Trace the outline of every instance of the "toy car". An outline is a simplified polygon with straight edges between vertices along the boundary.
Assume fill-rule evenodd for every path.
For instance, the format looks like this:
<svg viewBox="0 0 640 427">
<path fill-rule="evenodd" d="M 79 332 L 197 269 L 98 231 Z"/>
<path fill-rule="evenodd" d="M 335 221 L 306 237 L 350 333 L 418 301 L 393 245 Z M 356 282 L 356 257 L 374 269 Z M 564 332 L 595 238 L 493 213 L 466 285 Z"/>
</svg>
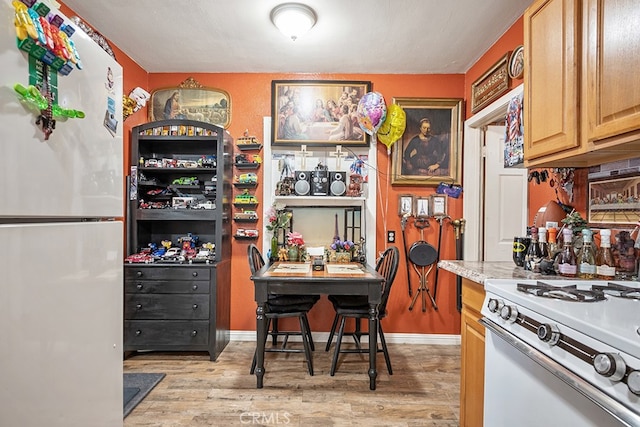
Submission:
<svg viewBox="0 0 640 427">
<path fill-rule="evenodd" d="M 197 177 L 182 177 L 172 180 L 172 184 L 177 185 L 198 185 L 199 181 Z"/>
<path fill-rule="evenodd" d="M 212 168 L 216 167 L 217 163 L 215 155 L 210 155 L 206 156 L 202 156 L 202 158 L 198 160 L 199 167 L 206 168 Z"/>
<path fill-rule="evenodd" d="M 235 163 L 238 164 L 260 163 L 262 163 L 262 160 L 260 156 L 256 154 L 254 155 L 248 156 L 247 154 L 241 153 L 242 154 L 237 154 L 235 157 Z"/>
<path fill-rule="evenodd" d="M 258 182 L 258 178 L 257 174 L 253 173 L 242 173 L 237 179 L 237 183 L 244 184 L 251 184 L 256 183 Z"/>
<path fill-rule="evenodd" d="M 258 237 L 259 233 L 258 234 L 258 230 L 254 229 L 246 229 L 245 232 L 245 236 L 248 237 Z"/>
<path fill-rule="evenodd" d="M 151 248 L 144 248 L 141 252 L 127 256 L 125 259 L 125 262 L 132 263 L 153 263 L 155 259 L 154 258 L 151 253 Z"/>
<path fill-rule="evenodd" d="M 234 219 L 239 220 L 244 220 L 242 219 L 249 220 L 257 220 L 258 218 L 256 211 L 250 210 L 244 210 L 246 211 L 235 213 L 234 215 Z"/>
<path fill-rule="evenodd" d="M 258 203 L 258 199 L 253 195 L 249 194 L 248 190 L 245 190 L 242 194 L 236 195 L 234 199 L 234 203 L 239 204 L 256 204 Z"/>
<path fill-rule="evenodd" d="M 208 201 L 198 203 L 194 206 L 191 208 L 196 209 L 215 209 L 216 207 L 215 203 L 213 201 L 207 200 Z"/>
<path fill-rule="evenodd" d="M 181 253 L 181 248 L 175 247 L 170 247 L 165 253 L 162 257 L 161 260 L 164 262 L 181 262 L 185 260 L 185 258 Z"/>
</svg>

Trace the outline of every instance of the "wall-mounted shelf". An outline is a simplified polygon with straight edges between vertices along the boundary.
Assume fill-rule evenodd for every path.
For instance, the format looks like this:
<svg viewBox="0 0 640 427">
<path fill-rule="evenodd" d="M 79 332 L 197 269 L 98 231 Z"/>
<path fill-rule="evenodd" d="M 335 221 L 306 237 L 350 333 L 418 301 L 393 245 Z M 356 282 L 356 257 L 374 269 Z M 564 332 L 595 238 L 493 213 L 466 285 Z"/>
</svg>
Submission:
<svg viewBox="0 0 640 427">
<path fill-rule="evenodd" d="M 248 151 L 259 150 L 262 148 L 262 144 L 256 143 L 258 144 L 236 144 L 239 150 L 244 151 Z"/>
<path fill-rule="evenodd" d="M 234 163 L 234 166 L 238 169 L 245 169 L 249 170 L 253 169 L 257 169 L 260 167 L 260 163 Z"/>
<path fill-rule="evenodd" d="M 319 206 L 362 206 L 365 202 L 366 198 L 362 197 L 332 196 L 274 196 L 274 202 L 282 203 L 288 206 L 306 206 L 310 207 Z"/>
<path fill-rule="evenodd" d="M 257 223 L 259 219 L 255 218 L 256 219 L 249 218 L 233 218 L 234 222 L 239 223 Z"/>
<path fill-rule="evenodd" d="M 258 238 L 258 236 L 251 236 L 233 235 L 234 239 L 239 240 L 257 240 Z"/>
<path fill-rule="evenodd" d="M 257 187 L 258 183 L 254 182 L 255 183 L 233 183 L 234 187 L 244 189 L 252 189 Z"/>
<path fill-rule="evenodd" d="M 243 209 L 245 208 L 254 210 L 258 205 L 258 203 L 233 203 L 234 207 Z"/>
</svg>

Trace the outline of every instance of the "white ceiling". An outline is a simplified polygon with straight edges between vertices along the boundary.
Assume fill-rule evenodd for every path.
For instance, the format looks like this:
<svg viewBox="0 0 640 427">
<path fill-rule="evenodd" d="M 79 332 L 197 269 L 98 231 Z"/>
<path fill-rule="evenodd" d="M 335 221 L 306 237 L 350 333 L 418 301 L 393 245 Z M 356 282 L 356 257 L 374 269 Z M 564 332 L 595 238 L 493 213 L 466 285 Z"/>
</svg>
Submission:
<svg viewBox="0 0 640 427">
<path fill-rule="evenodd" d="M 269 16 L 271 9 L 285 0 L 61 0 L 84 20 L 123 51 L 148 72 L 234 72 L 406 74 L 465 73 L 523 13 L 532 0 L 301 0 L 317 12 L 318 22 L 309 33 L 294 42 L 283 35 L 272 25 Z"/>
</svg>

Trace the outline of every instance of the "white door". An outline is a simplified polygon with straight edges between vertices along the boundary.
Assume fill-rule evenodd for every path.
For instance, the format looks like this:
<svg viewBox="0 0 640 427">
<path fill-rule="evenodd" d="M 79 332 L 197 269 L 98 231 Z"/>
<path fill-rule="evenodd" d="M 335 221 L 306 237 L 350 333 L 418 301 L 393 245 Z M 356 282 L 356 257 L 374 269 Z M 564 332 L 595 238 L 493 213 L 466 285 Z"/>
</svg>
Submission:
<svg viewBox="0 0 640 427">
<path fill-rule="evenodd" d="M 487 126 L 485 133 L 485 162 L 484 215 L 484 261 L 512 261 L 512 255 L 513 237 L 522 235 L 525 231 L 527 223 L 527 170 L 522 167 L 504 168 L 504 148 L 505 126 Z"/>
</svg>

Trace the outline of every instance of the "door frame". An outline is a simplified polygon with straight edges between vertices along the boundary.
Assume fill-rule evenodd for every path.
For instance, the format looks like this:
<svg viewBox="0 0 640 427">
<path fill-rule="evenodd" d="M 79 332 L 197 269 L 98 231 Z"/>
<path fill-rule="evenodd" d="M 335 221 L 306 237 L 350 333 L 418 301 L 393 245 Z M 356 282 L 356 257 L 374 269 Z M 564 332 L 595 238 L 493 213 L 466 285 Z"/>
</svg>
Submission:
<svg viewBox="0 0 640 427">
<path fill-rule="evenodd" d="M 484 126 L 491 124 L 497 120 L 505 118 L 509 102 L 515 96 L 523 93 L 523 83 L 509 92 L 464 122 L 463 182 L 464 194 L 463 217 L 466 221 L 464 235 L 463 260 L 468 261 L 483 261 L 484 257 L 483 250 L 483 222 L 484 183 L 483 158 Z"/>
</svg>

